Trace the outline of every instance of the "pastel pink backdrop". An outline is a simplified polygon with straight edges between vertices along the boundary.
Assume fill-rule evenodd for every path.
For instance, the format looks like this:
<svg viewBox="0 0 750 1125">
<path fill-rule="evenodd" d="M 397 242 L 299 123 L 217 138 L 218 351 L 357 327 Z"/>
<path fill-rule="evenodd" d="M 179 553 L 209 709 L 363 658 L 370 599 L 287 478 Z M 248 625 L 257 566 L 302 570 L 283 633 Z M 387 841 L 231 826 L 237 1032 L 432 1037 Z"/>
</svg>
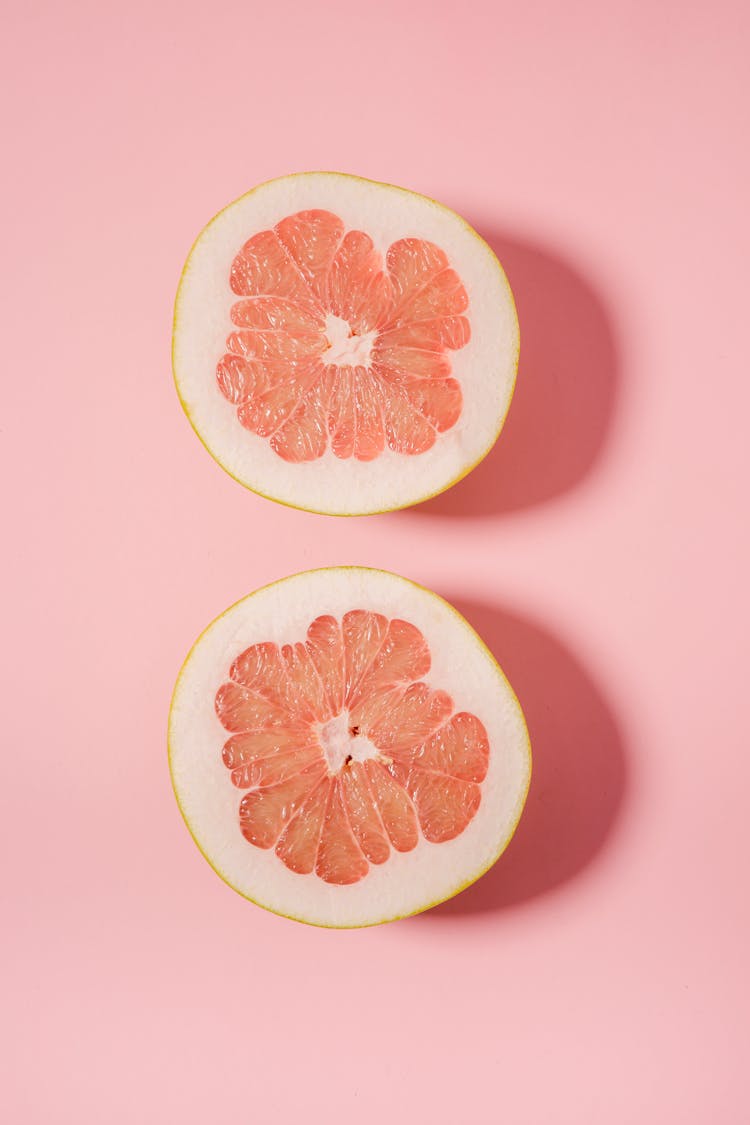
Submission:
<svg viewBox="0 0 750 1125">
<path fill-rule="evenodd" d="M 14 1123 L 393 1121 L 714 1125 L 747 1122 L 748 784 L 747 456 L 748 412 L 748 7 L 739 3 L 427 3 L 182 3 L 6 5 L 2 22 L 4 392 L 0 436 L 5 502 L 2 805 L 3 1120 Z M 427 916 L 364 932 L 321 932 L 251 907 L 217 880 L 188 837 L 173 800 L 166 766 L 165 723 L 173 680 L 188 646 L 207 622 L 245 592 L 291 571 L 343 561 L 399 570 L 456 600 L 505 664 L 527 711 L 537 762 L 527 811 L 505 859 L 473 889 Z M 182 263 L 196 231 L 224 204 L 264 178 L 303 168 L 335 168 L 411 186 L 460 209 L 500 251 L 517 294 L 523 341 L 519 389 L 503 438 L 485 464 L 450 494 L 409 513 L 342 521 L 293 512 L 246 493 L 211 461 L 187 425 L 170 382 L 171 304 Z"/>
</svg>

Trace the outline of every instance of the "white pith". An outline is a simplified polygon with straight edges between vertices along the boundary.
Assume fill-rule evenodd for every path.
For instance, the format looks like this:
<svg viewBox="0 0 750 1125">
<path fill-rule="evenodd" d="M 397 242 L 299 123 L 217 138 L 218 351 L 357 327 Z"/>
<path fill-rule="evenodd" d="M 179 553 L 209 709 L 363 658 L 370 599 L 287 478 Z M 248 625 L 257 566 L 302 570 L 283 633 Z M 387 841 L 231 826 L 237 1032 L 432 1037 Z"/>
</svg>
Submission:
<svg viewBox="0 0 750 1125">
<path fill-rule="evenodd" d="M 295 575 L 250 595 L 213 622 L 197 641 L 178 678 L 170 716 L 169 738 L 172 779 L 181 810 L 198 845 L 219 874 L 239 892 L 273 911 L 324 926 L 362 926 L 414 913 L 449 896 L 474 879 L 492 863 L 511 836 L 525 799 L 530 770 L 528 738 L 520 706 L 498 665 L 465 620 L 437 596 L 393 574 L 359 568 L 334 568 Z M 240 833 L 238 810 L 243 791 L 234 786 L 220 756 L 227 734 L 215 714 L 214 698 L 236 656 L 251 644 L 268 641 L 281 645 L 304 640 L 309 624 L 322 613 L 340 618 L 355 607 L 410 621 L 421 630 L 431 651 L 432 665 L 424 681 L 451 694 L 456 711 L 469 710 L 484 723 L 490 742 L 490 761 L 479 810 L 464 832 L 447 843 L 430 844 L 421 837 L 415 850 L 405 853 L 392 852 L 386 864 L 371 867 L 366 877 L 352 886 L 330 886 L 314 875 L 302 876 L 288 870 L 272 850 L 264 851 L 248 843 Z"/>
<path fill-rule="evenodd" d="M 330 773 L 334 775 L 339 773 L 348 760 L 361 762 L 378 756 L 378 751 L 374 744 L 364 735 L 351 733 L 348 710 L 343 710 L 340 714 L 320 726 L 318 735 Z"/>
<path fill-rule="evenodd" d="M 250 488 L 288 504 L 332 514 L 357 514 L 407 506 L 445 489 L 488 453 L 501 427 L 513 391 L 518 353 L 518 327 L 511 290 L 493 252 L 459 216 L 422 196 L 401 189 L 335 173 L 305 173 L 267 182 L 227 207 L 204 229 L 193 247 L 181 281 L 176 304 L 173 359 L 177 387 L 186 412 L 205 445 L 227 471 Z M 371 462 L 337 458 L 330 449 L 318 460 L 296 464 L 284 462 L 264 439 L 241 427 L 234 406 L 223 397 L 216 383 L 216 365 L 225 353 L 232 304 L 238 299 L 228 284 L 232 260 L 248 238 L 294 212 L 314 208 L 330 210 L 341 218 L 347 229 L 365 230 L 384 257 L 391 243 L 405 237 L 423 238 L 442 247 L 468 292 L 471 338 L 465 347 L 449 353 L 453 375 L 461 385 L 464 406 L 456 425 L 438 436 L 432 448 L 415 456 L 386 451 Z"/>
<path fill-rule="evenodd" d="M 343 319 L 332 314 L 328 314 L 326 318 L 326 325 L 325 334 L 329 344 L 329 348 L 321 357 L 324 363 L 342 366 L 367 366 L 369 362 L 373 344 L 377 335 L 375 331 L 360 335 L 355 334 L 348 323 Z"/>
</svg>

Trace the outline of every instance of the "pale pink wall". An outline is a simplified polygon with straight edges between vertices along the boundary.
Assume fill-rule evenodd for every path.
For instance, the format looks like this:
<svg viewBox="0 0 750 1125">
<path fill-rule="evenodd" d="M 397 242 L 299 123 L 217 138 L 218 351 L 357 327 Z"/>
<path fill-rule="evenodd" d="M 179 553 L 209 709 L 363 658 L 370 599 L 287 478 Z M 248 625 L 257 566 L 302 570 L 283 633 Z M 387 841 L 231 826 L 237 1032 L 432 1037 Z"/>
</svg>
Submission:
<svg viewBox="0 0 750 1125">
<path fill-rule="evenodd" d="M 747 6 L 739 3 L 563 3 L 195 3 L 6 5 L 0 70 L 3 149 L 3 396 L 0 435 L 5 504 L 1 825 L 4 1119 L 13 1125 L 327 1121 L 447 1123 L 739 1125 L 750 1118 L 741 1047 L 747 1043 L 748 545 L 748 287 Z M 366 932 L 323 933 L 252 908 L 217 880 L 189 840 L 171 794 L 165 756 L 165 717 L 176 670 L 194 636 L 218 611 L 255 586 L 307 566 L 353 561 L 400 571 L 455 599 L 491 643 L 519 690 L 536 746 L 536 772 L 526 816 L 502 865 L 454 903 L 415 920 Z M 499 447 L 467 482 L 419 511 L 342 522 L 283 509 L 243 491 L 211 461 L 189 429 L 171 385 L 171 305 L 182 262 L 198 228 L 221 206 L 263 178 L 308 167 L 341 169 L 404 184 L 456 206 L 498 247 L 518 296 L 523 342 L 518 396 Z"/>
</svg>

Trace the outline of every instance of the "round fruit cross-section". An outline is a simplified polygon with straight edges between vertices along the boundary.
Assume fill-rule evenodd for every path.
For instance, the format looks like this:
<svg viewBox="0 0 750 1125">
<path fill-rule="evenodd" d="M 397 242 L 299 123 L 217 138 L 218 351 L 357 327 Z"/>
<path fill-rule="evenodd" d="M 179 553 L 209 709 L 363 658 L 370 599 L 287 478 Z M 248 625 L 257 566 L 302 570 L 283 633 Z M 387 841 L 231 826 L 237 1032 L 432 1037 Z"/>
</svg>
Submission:
<svg viewBox="0 0 750 1125">
<path fill-rule="evenodd" d="M 463 476 L 488 453 L 502 426 L 514 388 L 518 354 L 518 326 L 511 292 L 503 270 L 487 244 L 455 213 L 413 192 L 336 173 L 304 173 L 264 183 L 219 213 L 197 238 L 184 269 L 175 306 L 173 365 L 178 394 L 196 432 L 217 461 L 246 487 L 292 506 L 333 514 L 360 514 L 404 507 L 442 491 Z"/>
<path fill-rule="evenodd" d="M 184 664 L 174 692 L 169 727 L 170 766 L 177 799 L 191 833 L 213 867 L 238 892 L 273 911 L 319 925 L 362 926 L 412 914 L 446 899 L 479 877 L 499 856 L 513 833 L 525 799 L 531 770 L 528 736 L 519 704 L 496 662 L 469 624 L 440 597 L 394 574 L 361 568 L 333 568 L 299 574 L 257 591 L 226 611 L 199 638 Z"/>
</svg>

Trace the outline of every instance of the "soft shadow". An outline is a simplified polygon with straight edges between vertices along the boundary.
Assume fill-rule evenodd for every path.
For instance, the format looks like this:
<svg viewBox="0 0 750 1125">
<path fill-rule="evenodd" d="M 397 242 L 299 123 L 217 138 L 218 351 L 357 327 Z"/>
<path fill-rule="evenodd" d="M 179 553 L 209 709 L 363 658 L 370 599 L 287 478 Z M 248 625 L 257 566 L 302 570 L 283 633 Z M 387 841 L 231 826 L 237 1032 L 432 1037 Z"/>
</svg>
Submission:
<svg viewBox="0 0 750 1125">
<path fill-rule="evenodd" d="M 474 626 L 496 656 L 518 696 L 527 719 L 532 747 L 533 762 L 532 781 L 526 805 L 514 838 L 494 867 L 479 881 L 452 900 L 421 917 L 434 918 L 503 909 L 550 892 L 577 876 L 601 851 L 621 809 L 627 782 L 625 749 L 617 721 L 590 674 L 562 642 L 545 629 L 498 608 L 457 599 L 454 603 Z"/>
<path fill-rule="evenodd" d="M 451 490 L 409 511 L 416 513 L 454 517 L 484 515 L 520 509 L 549 500 L 575 487 L 589 472 L 603 448 L 612 421 L 619 377 L 617 350 L 612 325 L 601 297 L 576 267 L 550 250 L 480 227 L 480 232 L 496 253 L 507 274 L 516 299 L 521 333 L 521 346 L 518 379 L 507 421 L 495 446 L 482 464 Z"/>
</svg>

